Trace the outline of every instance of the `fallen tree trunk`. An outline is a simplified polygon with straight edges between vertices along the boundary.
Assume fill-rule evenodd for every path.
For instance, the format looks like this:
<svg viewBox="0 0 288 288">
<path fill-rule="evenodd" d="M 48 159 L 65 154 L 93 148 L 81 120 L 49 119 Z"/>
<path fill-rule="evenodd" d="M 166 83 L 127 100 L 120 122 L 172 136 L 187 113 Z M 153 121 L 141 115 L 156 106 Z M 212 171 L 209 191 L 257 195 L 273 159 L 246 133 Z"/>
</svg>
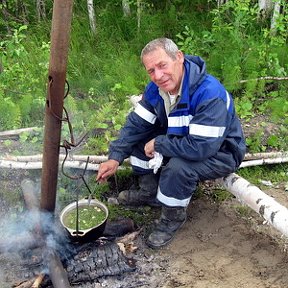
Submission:
<svg viewBox="0 0 288 288">
<path fill-rule="evenodd" d="M 2 161 L 0 158 L 0 168 L 19 169 L 42 169 L 42 154 L 26 156 L 7 156 Z M 274 153 L 264 155 L 264 152 L 259 154 L 267 158 L 257 159 L 254 158 L 257 157 L 257 154 L 252 154 L 248 155 L 247 159 L 254 159 L 252 160 L 242 162 L 239 168 L 269 164 L 288 163 L 288 152 L 280 152 L 276 154 Z M 84 155 L 75 155 L 73 156 L 69 156 L 65 162 L 65 168 L 85 169 L 88 156 Z M 109 158 L 106 156 L 95 156 L 91 155 L 93 156 L 89 156 L 89 162 L 87 166 L 86 170 L 91 170 L 98 171 L 100 163 L 104 162 Z M 59 161 L 64 161 L 65 155 L 60 154 Z M 126 159 L 125 162 L 129 163 L 129 159 Z"/>
<path fill-rule="evenodd" d="M 86 163 L 88 156 L 89 158 L 89 162 L 94 163 L 98 163 L 104 162 L 108 160 L 108 156 L 102 155 L 98 156 L 92 155 L 70 155 L 70 153 L 67 157 L 67 160 L 74 161 L 85 161 Z M 37 154 L 35 155 L 19 156 L 15 156 L 7 155 L 2 159 L 1 160 L 11 161 L 22 162 L 42 162 L 43 155 L 41 154 Z M 62 154 L 59 155 L 59 160 L 63 161 L 65 159 L 66 155 Z"/>
<path fill-rule="evenodd" d="M 274 158 L 260 159 L 247 161 L 243 161 L 240 166 L 239 168 L 243 168 L 247 167 L 263 165 L 268 164 L 274 164 L 287 163 L 288 161 L 288 156 L 286 157 Z"/>
<path fill-rule="evenodd" d="M 288 152 L 267 152 L 265 153 L 247 153 L 245 154 L 244 163 L 245 161 L 254 160 L 259 160 L 280 158 L 284 158 L 288 157 Z M 108 156 L 106 155 L 78 155 L 68 154 L 67 159 L 69 161 L 87 161 L 88 156 L 89 158 L 89 162 L 98 164 L 104 162 L 108 160 Z M 37 155 L 16 156 L 10 155 L 6 155 L 1 159 L 0 157 L 0 160 L 20 162 L 42 162 L 43 155 L 41 154 L 35 154 Z M 63 161 L 67 155 L 63 154 L 59 154 L 59 160 Z M 128 158 L 125 162 L 129 162 Z"/>
<path fill-rule="evenodd" d="M 24 128 L 13 130 L 1 131 L 0 134 L 0 138 L 2 139 L 13 138 L 17 138 L 15 139 L 19 138 L 19 135 L 24 132 L 31 132 L 36 130 L 40 128 L 36 127 L 30 127 L 28 128 Z"/>
<path fill-rule="evenodd" d="M 262 153 L 246 153 L 245 156 L 244 161 L 255 160 L 263 159 L 280 158 L 288 157 L 288 152 L 264 152 Z"/>
<path fill-rule="evenodd" d="M 246 205 L 258 213 L 270 224 L 284 235 L 288 237 L 288 209 L 280 204 L 273 198 L 269 196 L 263 192 L 257 187 L 238 175 L 233 173 L 226 177 L 216 180 L 223 186 L 231 193 L 237 198 L 237 200 Z"/>
<path fill-rule="evenodd" d="M 38 169 L 42 169 L 42 162 L 22 162 L 12 161 L 0 160 L 0 166 L 1 168 L 18 169 L 25 169 L 29 170 Z M 86 161 L 65 161 L 65 168 L 83 169 L 84 170 L 86 165 Z M 99 164 L 96 164 L 88 163 L 86 170 L 93 170 L 97 171 L 99 167 Z"/>
</svg>

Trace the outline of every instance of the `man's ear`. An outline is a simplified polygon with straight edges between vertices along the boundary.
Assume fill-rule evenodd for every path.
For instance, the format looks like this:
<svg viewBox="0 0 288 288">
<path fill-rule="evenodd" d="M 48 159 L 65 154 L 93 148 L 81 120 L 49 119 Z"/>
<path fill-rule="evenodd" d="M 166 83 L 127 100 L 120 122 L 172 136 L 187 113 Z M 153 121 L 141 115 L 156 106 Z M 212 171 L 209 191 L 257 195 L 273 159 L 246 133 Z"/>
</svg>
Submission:
<svg viewBox="0 0 288 288">
<path fill-rule="evenodd" d="M 182 51 L 178 50 L 177 53 L 176 58 L 177 56 L 177 60 L 183 64 L 184 62 L 184 55 Z"/>
</svg>

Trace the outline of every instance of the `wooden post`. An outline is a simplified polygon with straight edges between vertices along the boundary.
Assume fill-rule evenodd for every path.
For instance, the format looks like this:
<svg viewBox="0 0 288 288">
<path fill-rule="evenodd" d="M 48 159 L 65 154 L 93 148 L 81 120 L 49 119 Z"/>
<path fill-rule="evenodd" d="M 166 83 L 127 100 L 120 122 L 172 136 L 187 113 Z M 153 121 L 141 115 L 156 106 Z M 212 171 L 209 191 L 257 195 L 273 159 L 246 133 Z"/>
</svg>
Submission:
<svg viewBox="0 0 288 288">
<path fill-rule="evenodd" d="M 59 154 L 59 148 L 61 137 L 61 122 L 63 110 L 63 104 L 65 91 L 66 71 L 68 54 L 70 30 L 71 26 L 73 0 L 55 0 L 53 6 L 53 11 L 51 37 L 51 44 L 47 95 L 46 99 L 45 120 L 44 139 L 43 158 L 43 163 L 41 187 L 41 197 L 40 208 L 49 212 L 54 212 L 55 208 L 58 170 Z"/>
</svg>

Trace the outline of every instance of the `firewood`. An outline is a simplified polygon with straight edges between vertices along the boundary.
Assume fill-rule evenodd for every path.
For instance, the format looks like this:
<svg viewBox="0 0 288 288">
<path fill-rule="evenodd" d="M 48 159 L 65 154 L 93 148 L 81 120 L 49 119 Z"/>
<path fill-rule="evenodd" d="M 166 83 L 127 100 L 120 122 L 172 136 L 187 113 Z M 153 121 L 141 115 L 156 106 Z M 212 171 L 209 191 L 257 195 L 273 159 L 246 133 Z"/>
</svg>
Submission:
<svg viewBox="0 0 288 288">
<path fill-rule="evenodd" d="M 26 281 L 23 281 L 14 285 L 13 284 L 13 288 L 31 288 L 31 284 L 32 286 L 33 284 L 35 280 L 36 279 L 30 279 Z"/>
<path fill-rule="evenodd" d="M 78 248 L 78 252 L 73 258 L 68 260 L 66 268 L 69 280 L 71 284 L 75 283 L 84 282 L 91 282 L 95 281 L 98 277 L 121 275 L 126 272 L 133 272 L 136 268 L 134 260 L 126 257 L 119 248 L 118 245 L 113 242 L 108 242 L 103 245 L 99 245 L 98 247 L 96 243 L 87 243 Z"/>
<path fill-rule="evenodd" d="M 49 275 L 53 285 L 53 287 L 58 288 L 67 288 L 71 287 L 68 278 L 67 274 L 58 255 L 55 251 L 50 248 L 50 249 L 47 248 L 48 251 L 47 256 L 47 263 L 49 271 Z"/>
<path fill-rule="evenodd" d="M 140 230 L 127 234 L 124 236 L 118 239 L 117 240 L 118 243 L 129 243 L 133 241 L 133 239 L 134 241 L 137 236 L 138 238 L 138 236 L 142 230 L 143 229 L 138 229 Z"/>
<path fill-rule="evenodd" d="M 41 284 L 45 276 L 46 275 L 42 273 L 37 276 L 35 280 L 31 287 L 32 288 L 38 288 Z"/>
</svg>

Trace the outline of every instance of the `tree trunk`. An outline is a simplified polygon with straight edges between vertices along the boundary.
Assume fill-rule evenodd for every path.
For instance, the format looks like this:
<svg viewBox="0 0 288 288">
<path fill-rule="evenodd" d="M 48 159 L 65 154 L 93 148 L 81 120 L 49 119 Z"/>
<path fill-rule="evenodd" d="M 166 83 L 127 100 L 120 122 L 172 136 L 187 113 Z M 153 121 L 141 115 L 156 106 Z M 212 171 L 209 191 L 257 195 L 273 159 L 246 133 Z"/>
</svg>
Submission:
<svg viewBox="0 0 288 288">
<path fill-rule="evenodd" d="M 137 0 L 137 29 L 138 33 L 140 33 L 141 19 L 141 15 L 142 5 L 141 0 Z"/>
<path fill-rule="evenodd" d="M 124 16 L 127 17 L 131 15 L 130 4 L 129 5 L 129 0 L 122 0 L 122 7 Z"/>
<path fill-rule="evenodd" d="M 265 18 L 269 16 L 273 9 L 273 2 L 270 0 L 258 0 L 258 4 L 259 12 L 260 15 Z"/>
<path fill-rule="evenodd" d="M 2 0 L 2 15 L 4 22 L 6 26 L 8 34 L 11 34 L 11 29 L 9 25 L 8 24 L 8 15 L 7 6 L 7 2 L 6 0 Z M 1 63 L 1 68 L 3 69 L 2 65 Z"/>
<path fill-rule="evenodd" d="M 39 23 L 42 19 L 46 19 L 45 3 L 43 0 L 36 0 L 37 15 Z"/>
<path fill-rule="evenodd" d="M 280 2 L 279 0 L 275 2 L 274 5 L 273 15 L 271 21 L 270 32 L 271 30 L 271 35 L 275 35 L 277 31 L 276 30 L 276 24 L 279 17 L 281 8 Z"/>
<path fill-rule="evenodd" d="M 217 0 L 217 4 L 218 8 L 222 5 L 226 3 L 227 2 L 229 1 L 227 0 Z"/>
<path fill-rule="evenodd" d="M 93 34 L 97 33 L 96 32 L 96 27 L 95 12 L 94 7 L 93 0 L 87 0 L 87 5 L 89 18 L 90 28 Z"/>
</svg>

